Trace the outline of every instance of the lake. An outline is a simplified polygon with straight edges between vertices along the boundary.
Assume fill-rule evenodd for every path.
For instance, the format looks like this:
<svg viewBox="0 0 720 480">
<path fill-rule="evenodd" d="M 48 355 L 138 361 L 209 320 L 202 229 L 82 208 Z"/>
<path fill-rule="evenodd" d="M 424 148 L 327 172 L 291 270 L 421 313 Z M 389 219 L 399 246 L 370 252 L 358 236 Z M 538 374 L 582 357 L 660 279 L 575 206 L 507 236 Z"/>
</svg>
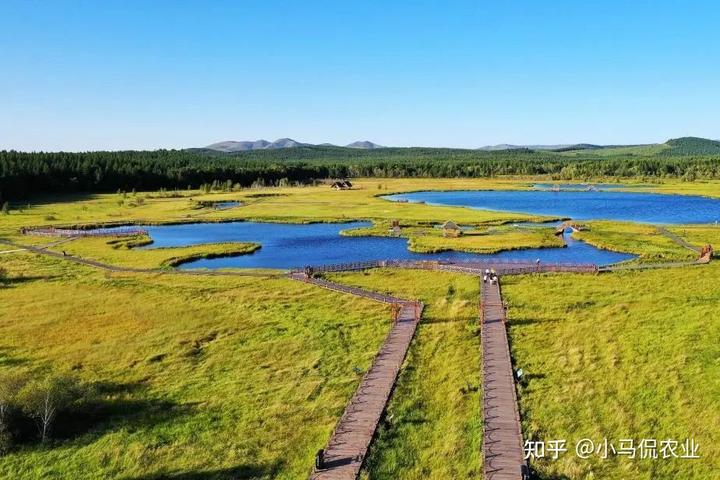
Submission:
<svg viewBox="0 0 720 480">
<path fill-rule="evenodd" d="M 431 205 L 460 206 L 478 209 L 541 215 L 579 220 L 602 219 L 628 221 L 657 224 L 676 224 L 713 223 L 720 220 L 720 199 L 712 199 L 707 197 L 618 191 L 563 191 L 557 192 L 536 190 L 534 191 L 429 191 L 390 195 L 382 198 L 392 201 L 424 202 Z"/>
<path fill-rule="evenodd" d="M 386 259 L 446 260 L 503 259 L 525 259 L 533 261 L 539 258 L 544 262 L 594 263 L 602 266 L 633 258 L 632 255 L 598 249 L 583 242 L 567 238 L 568 248 L 525 249 L 486 255 L 458 252 L 449 252 L 430 254 L 414 253 L 407 250 L 407 240 L 402 238 L 374 237 L 348 237 L 340 235 L 341 230 L 370 226 L 369 222 L 294 224 L 248 222 L 229 222 L 225 223 L 204 223 L 140 227 L 147 230 L 154 243 L 144 248 L 174 247 L 219 242 L 255 242 L 262 245 L 261 249 L 251 254 L 232 257 L 198 260 L 186 263 L 180 268 L 272 268 L 285 269 L 315 265 Z"/>
</svg>

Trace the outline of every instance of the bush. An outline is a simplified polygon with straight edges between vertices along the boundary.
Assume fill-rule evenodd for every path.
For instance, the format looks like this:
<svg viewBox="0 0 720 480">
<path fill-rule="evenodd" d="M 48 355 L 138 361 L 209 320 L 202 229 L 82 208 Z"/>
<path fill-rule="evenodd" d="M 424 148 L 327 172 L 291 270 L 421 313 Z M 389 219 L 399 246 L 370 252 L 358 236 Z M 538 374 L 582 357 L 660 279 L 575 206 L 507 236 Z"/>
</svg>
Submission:
<svg viewBox="0 0 720 480">
<path fill-rule="evenodd" d="M 20 392 L 18 396 L 18 401 L 24 413 L 35 421 L 42 442 L 46 442 L 49 437 L 53 424 L 59 412 L 75 403 L 82 395 L 82 390 L 75 378 L 65 375 L 48 375 L 46 377 L 28 382 Z"/>
<path fill-rule="evenodd" d="M 0 455 L 4 454 L 12 447 L 13 441 L 13 436 L 10 427 L 13 415 L 17 409 L 18 394 L 25 381 L 23 377 L 13 373 L 4 372 L 0 378 Z"/>
</svg>

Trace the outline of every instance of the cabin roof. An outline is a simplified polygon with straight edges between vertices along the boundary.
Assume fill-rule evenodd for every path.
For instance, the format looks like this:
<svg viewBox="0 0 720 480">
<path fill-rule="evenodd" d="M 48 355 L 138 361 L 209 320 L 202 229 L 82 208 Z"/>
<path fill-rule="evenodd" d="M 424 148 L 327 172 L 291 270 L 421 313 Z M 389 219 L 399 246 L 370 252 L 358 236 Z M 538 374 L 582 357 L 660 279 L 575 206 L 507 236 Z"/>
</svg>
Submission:
<svg viewBox="0 0 720 480">
<path fill-rule="evenodd" d="M 460 230 L 460 228 L 457 224 L 450 220 L 449 220 L 442 224 L 442 229 L 447 230 Z"/>
</svg>

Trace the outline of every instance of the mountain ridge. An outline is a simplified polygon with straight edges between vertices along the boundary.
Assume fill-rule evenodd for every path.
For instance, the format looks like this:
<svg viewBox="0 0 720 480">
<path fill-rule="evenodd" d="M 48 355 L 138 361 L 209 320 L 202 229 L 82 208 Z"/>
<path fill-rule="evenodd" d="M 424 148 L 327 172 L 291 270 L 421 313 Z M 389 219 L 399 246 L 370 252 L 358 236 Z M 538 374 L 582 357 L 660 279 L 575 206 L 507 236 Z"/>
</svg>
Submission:
<svg viewBox="0 0 720 480">
<path fill-rule="evenodd" d="M 229 153 L 258 150 L 303 147 L 320 146 L 338 146 L 330 143 L 313 144 L 300 142 L 290 138 L 281 138 L 272 142 L 262 139 L 251 141 L 223 141 L 214 143 L 202 148 L 220 152 Z M 367 140 L 353 142 L 344 146 L 345 148 L 368 149 L 385 148 L 382 146 Z"/>
<path fill-rule="evenodd" d="M 669 139 L 663 143 L 602 145 L 587 143 L 563 144 L 532 144 L 526 145 L 506 144 L 488 145 L 474 149 L 487 152 L 513 150 L 540 151 L 561 153 L 566 152 L 596 151 L 600 152 L 612 150 L 621 151 L 626 148 L 629 153 L 643 147 L 657 148 L 680 155 L 707 154 L 720 154 L 720 141 L 697 137 L 688 136 Z M 330 143 L 323 143 L 315 144 L 300 142 L 290 138 L 281 138 L 272 142 L 262 139 L 251 141 L 227 141 L 217 142 L 202 148 L 188 149 L 200 151 L 226 153 L 238 153 L 257 150 L 268 150 L 307 147 L 327 147 L 366 150 L 389 148 L 395 148 L 380 145 L 367 140 L 356 141 L 346 145 L 338 145 Z"/>
</svg>

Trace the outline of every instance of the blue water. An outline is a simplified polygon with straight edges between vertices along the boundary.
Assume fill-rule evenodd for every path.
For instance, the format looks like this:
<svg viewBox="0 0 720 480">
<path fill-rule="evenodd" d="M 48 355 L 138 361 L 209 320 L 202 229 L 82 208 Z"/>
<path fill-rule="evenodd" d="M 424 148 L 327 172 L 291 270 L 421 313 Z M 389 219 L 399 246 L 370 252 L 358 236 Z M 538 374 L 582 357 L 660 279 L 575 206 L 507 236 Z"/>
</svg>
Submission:
<svg viewBox="0 0 720 480">
<path fill-rule="evenodd" d="M 217 210 L 224 210 L 236 207 L 241 205 L 242 203 L 238 201 L 224 201 L 220 202 L 216 202 L 213 207 Z"/>
<path fill-rule="evenodd" d="M 500 259 L 523 259 L 553 262 L 594 263 L 601 265 L 619 262 L 633 257 L 627 254 L 601 250 L 582 242 L 568 239 L 568 248 L 529 249 L 503 252 L 491 255 L 456 252 L 425 254 L 414 253 L 407 250 L 407 240 L 402 238 L 370 237 L 346 237 L 339 234 L 341 230 L 370 226 L 369 222 L 355 222 L 340 224 L 289 224 L 246 222 L 206 223 L 140 227 L 147 230 L 154 243 L 146 248 L 172 247 L 221 242 L 256 242 L 262 245 L 261 249 L 251 254 L 232 257 L 196 260 L 185 264 L 180 268 L 275 268 L 284 269 L 314 265 L 389 259 L 447 260 Z"/>
<path fill-rule="evenodd" d="M 383 198 L 394 201 L 403 200 L 414 202 L 422 201 L 432 205 L 464 206 L 479 209 L 542 215 L 580 220 L 600 219 L 630 221 L 644 223 L 671 224 L 712 223 L 720 220 L 720 200 L 705 197 L 617 191 L 563 191 L 559 192 L 539 191 L 428 191 L 391 195 Z"/>
</svg>

